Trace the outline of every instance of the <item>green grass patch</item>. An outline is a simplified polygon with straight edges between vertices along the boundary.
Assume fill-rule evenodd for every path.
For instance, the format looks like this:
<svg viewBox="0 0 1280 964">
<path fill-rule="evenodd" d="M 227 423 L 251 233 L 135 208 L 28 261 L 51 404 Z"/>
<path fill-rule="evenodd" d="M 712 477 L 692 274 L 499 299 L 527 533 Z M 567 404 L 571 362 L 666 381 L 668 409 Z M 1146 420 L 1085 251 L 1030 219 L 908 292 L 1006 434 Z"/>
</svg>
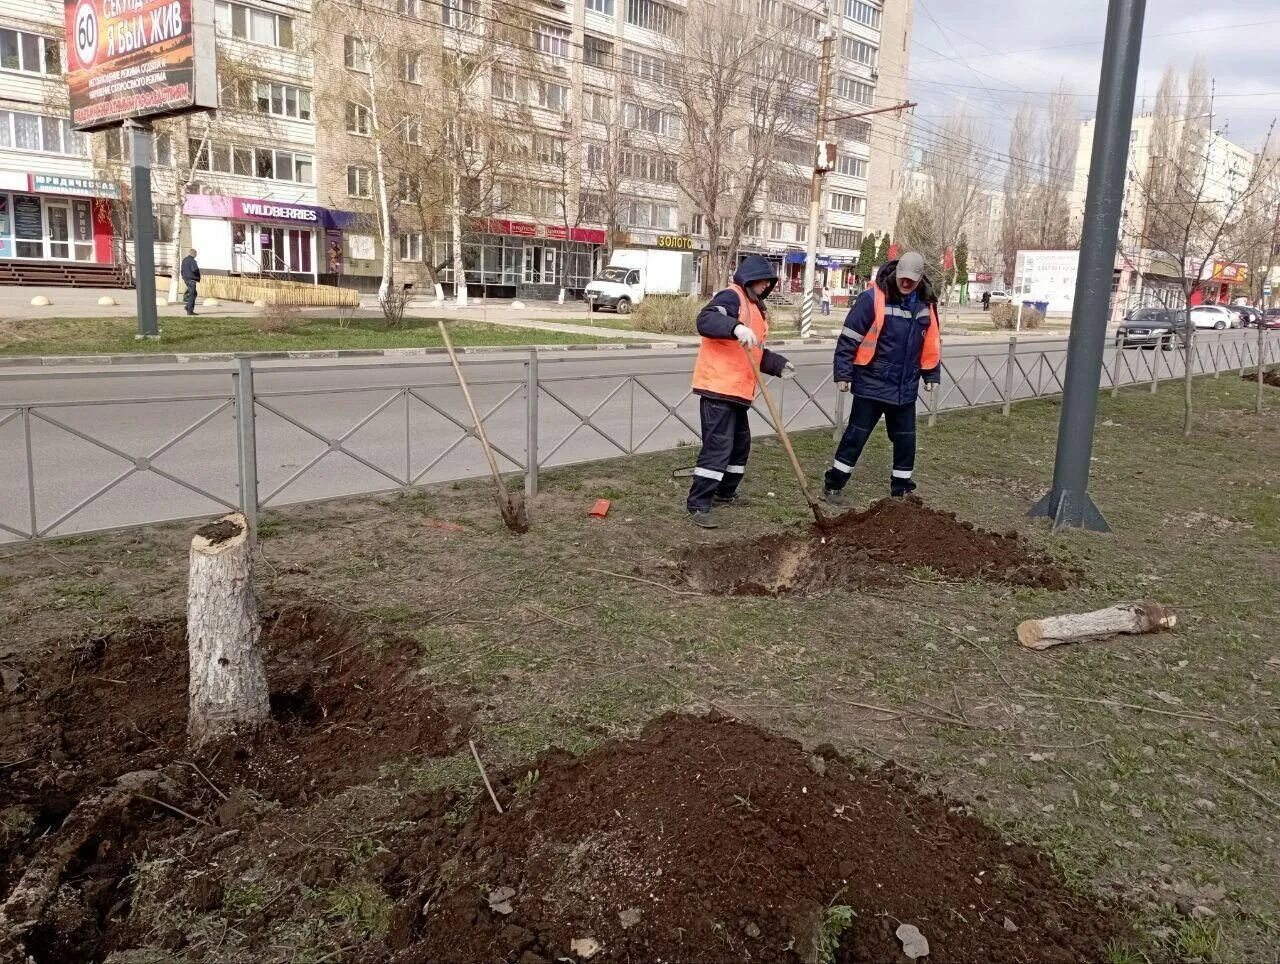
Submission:
<svg viewBox="0 0 1280 964">
<path fill-rule="evenodd" d="M 269 331 L 258 317 L 211 316 L 181 317 L 167 316 L 160 318 L 161 338 L 154 340 L 136 341 L 137 321 L 131 318 L 63 318 L 0 322 L 0 355 L 53 355 L 333 350 L 340 349 L 431 348 L 443 347 L 435 318 L 407 318 L 399 325 L 391 328 L 383 318 L 358 317 L 346 322 L 339 319 L 302 314 L 284 326 L 273 324 Z M 610 341 L 602 337 L 449 320 L 449 333 L 458 347 L 590 344 Z"/>
</svg>

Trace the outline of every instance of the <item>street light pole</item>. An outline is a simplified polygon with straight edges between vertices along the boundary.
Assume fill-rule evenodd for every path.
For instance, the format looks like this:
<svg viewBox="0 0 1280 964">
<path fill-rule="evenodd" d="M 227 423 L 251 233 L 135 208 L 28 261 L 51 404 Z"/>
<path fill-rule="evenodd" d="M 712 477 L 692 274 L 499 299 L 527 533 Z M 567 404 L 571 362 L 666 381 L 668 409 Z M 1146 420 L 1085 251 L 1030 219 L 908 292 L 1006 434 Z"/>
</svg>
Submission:
<svg viewBox="0 0 1280 964">
<path fill-rule="evenodd" d="M 1053 519 L 1054 528 L 1078 528 L 1106 532 L 1110 528 L 1088 494 L 1087 489 L 1114 268 L 1116 245 L 1125 189 L 1125 179 L 1146 0 L 1110 0 L 1101 70 L 1095 135 L 1090 166 L 1059 429 L 1052 488 L 1030 511 L 1030 516 Z"/>
<path fill-rule="evenodd" d="M 123 122 L 124 134 L 128 137 L 131 154 L 132 220 L 134 247 L 136 309 L 138 317 L 138 339 L 157 339 L 159 334 L 155 285 L 153 215 L 152 211 L 151 170 L 152 129 L 149 121 L 131 119 Z"/>
<path fill-rule="evenodd" d="M 806 253 L 803 276 L 803 290 L 800 320 L 800 336 L 807 339 L 811 333 L 816 270 L 817 240 L 819 229 L 823 176 L 832 164 L 825 141 L 830 81 L 830 68 L 834 38 L 834 32 L 830 23 L 830 7 L 825 5 L 821 39 L 821 52 L 818 89 L 814 165 L 811 180 L 810 212 L 806 237 Z"/>
</svg>

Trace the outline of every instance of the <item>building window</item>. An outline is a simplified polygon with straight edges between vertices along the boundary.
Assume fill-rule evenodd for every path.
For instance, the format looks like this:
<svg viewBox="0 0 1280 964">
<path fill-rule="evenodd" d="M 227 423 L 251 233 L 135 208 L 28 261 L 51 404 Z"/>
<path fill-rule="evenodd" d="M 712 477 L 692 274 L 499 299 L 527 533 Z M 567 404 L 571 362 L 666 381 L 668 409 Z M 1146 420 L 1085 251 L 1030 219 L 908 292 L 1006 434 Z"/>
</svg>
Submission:
<svg viewBox="0 0 1280 964">
<path fill-rule="evenodd" d="M 400 51 L 399 56 L 399 71 L 401 79 L 406 82 L 417 84 L 421 83 L 420 74 L 420 57 L 417 51 Z"/>
<path fill-rule="evenodd" d="M 837 173 L 847 176 L 862 178 L 867 177 L 867 159 L 845 154 L 839 154 L 837 161 Z"/>
<path fill-rule="evenodd" d="M 368 168 L 357 166 L 347 166 L 347 192 L 350 197 L 368 199 L 372 197 L 371 180 L 372 171 Z"/>
<path fill-rule="evenodd" d="M 192 138 L 189 142 L 189 152 L 196 170 L 239 176 L 304 184 L 314 184 L 314 160 L 312 155 L 289 150 L 246 146 L 223 141 L 202 141 Z"/>
<path fill-rule="evenodd" d="M 691 216 L 690 226 L 692 235 L 700 237 L 704 234 L 704 220 L 702 214 L 697 213 Z"/>
<path fill-rule="evenodd" d="M 472 31 L 476 28 L 478 21 L 477 17 L 479 5 L 478 0 L 443 0 L 441 5 L 443 25 L 460 30 Z"/>
<path fill-rule="evenodd" d="M 877 65 L 878 51 L 876 47 L 860 39 L 846 36 L 842 40 L 842 55 L 847 60 L 867 66 L 874 69 Z"/>
<path fill-rule="evenodd" d="M 679 11 L 655 0 L 626 0 L 626 22 L 632 25 L 666 35 L 673 35 L 677 32 L 680 16 Z"/>
<path fill-rule="evenodd" d="M 874 98 L 874 86 L 845 75 L 838 78 L 837 91 L 840 96 L 864 105 L 872 105 Z"/>
<path fill-rule="evenodd" d="M 780 241 L 784 240 L 784 223 L 772 219 L 769 223 L 769 238 L 773 241 Z"/>
<path fill-rule="evenodd" d="M 753 216 L 744 222 L 741 234 L 745 237 L 760 237 L 762 232 L 762 219 L 757 216 Z"/>
<path fill-rule="evenodd" d="M 549 81 L 538 81 L 538 106 L 548 110 L 563 112 L 569 108 L 569 87 Z"/>
<path fill-rule="evenodd" d="M 844 139 L 856 141 L 863 143 L 869 143 L 871 128 L 869 121 L 853 118 L 838 119 L 830 123 L 831 132 Z"/>
<path fill-rule="evenodd" d="M 583 49 L 583 60 L 586 65 L 607 69 L 613 69 L 614 53 L 614 45 L 609 41 L 588 34 L 584 36 Z"/>
<path fill-rule="evenodd" d="M 421 146 L 421 124 L 416 120 L 406 120 L 404 124 L 403 131 L 404 140 L 407 145 L 416 146 Z"/>
<path fill-rule="evenodd" d="M 582 113 L 584 119 L 605 123 L 609 122 L 611 110 L 611 97 L 605 93 L 589 90 L 583 90 L 583 108 Z"/>
<path fill-rule="evenodd" d="M 157 131 L 154 136 L 152 142 L 153 163 L 162 167 L 172 167 L 175 161 L 173 139 L 171 134 L 166 131 Z"/>
<path fill-rule="evenodd" d="M 570 54 L 570 32 L 568 28 L 546 23 L 538 23 L 533 28 L 534 48 L 544 55 L 560 59 L 567 59 Z"/>
<path fill-rule="evenodd" d="M 62 71 L 59 45 L 56 40 L 40 35 L 12 29 L 0 29 L 0 69 L 45 75 L 60 75 Z"/>
<path fill-rule="evenodd" d="M 677 210 L 674 204 L 630 198 L 620 199 L 619 210 L 619 219 L 620 223 L 633 227 L 661 230 L 674 230 L 676 225 Z"/>
<path fill-rule="evenodd" d="M 634 179 L 669 184 L 675 182 L 676 164 L 674 160 L 650 153 L 637 151 L 622 151 L 619 155 L 619 167 L 624 176 Z"/>
<path fill-rule="evenodd" d="M 253 109 L 260 113 L 293 119 L 308 121 L 312 119 L 312 93 L 310 89 L 287 84 L 264 81 L 255 81 L 253 85 Z"/>
<path fill-rule="evenodd" d="M 613 17 L 615 9 L 615 0 L 585 0 L 585 9 L 596 12 L 606 16 Z"/>
<path fill-rule="evenodd" d="M 810 200 L 810 189 L 808 185 L 774 180 L 769 182 L 768 189 L 769 201 L 776 204 L 794 206 L 802 206 L 808 204 Z"/>
<path fill-rule="evenodd" d="M 492 95 L 494 100 L 510 102 L 521 102 L 520 91 L 521 85 L 516 77 L 505 71 L 495 68 L 492 73 L 491 86 Z"/>
<path fill-rule="evenodd" d="M 418 177 L 402 172 L 398 175 L 397 192 L 397 199 L 402 203 L 415 203 L 420 196 Z"/>
<path fill-rule="evenodd" d="M 795 223 L 795 240 L 799 243 L 807 243 L 807 233 L 808 225 L 803 223 Z"/>
<path fill-rule="evenodd" d="M 403 261 L 420 261 L 422 257 L 422 250 L 423 236 L 421 232 L 399 233 L 399 258 Z"/>
<path fill-rule="evenodd" d="M 349 36 L 344 36 L 344 64 L 347 68 L 358 72 L 369 73 L 370 67 L 367 48 L 365 44 L 357 38 Z"/>
<path fill-rule="evenodd" d="M 404 16 L 417 18 L 419 15 L 419 0 L 396 0 L 396 6 L 397 14 Z"/>
<path fill-rule="evenodd" d="M 363 105 L 352 102 L 348 102 L 345 107 L 345 124 L 347 132 L 367 137 L 371 132 L 371 117 L 369 109 Z"/>
<path fill-rule="evenodd" d="M 680 128 L 678 115 L 645 105 L 627 102 L 622 105 L 622 126 L 627 129 L 644 131 L 665 136 L 678 136 Z"/>
<path fill-rule="evenodd" d="M 534 154 L 539 163 L 561 166 L 564 161 L 564 141 L 560 138 L 537 134 L 534 138 Z"/>
<path fill-rule="evenodd" d="M 294 48 L 294 21 L 291 17 L 237 3 L 232 3 L 218 0 L 215 10 L 216 29 L 219 34 L 266 45 L 289 49 Z"/>
<path fill-rule="evenodd" d="M 0 148 L 11 148 L 15 150 L 59 154 L 74 156 L 88 156 L 87 140 L 83 134 L 72 129 L 68 119 L 22 112 L 0 110 Z"/>
<path fill-rule="evenodd" d="M 855 229 L 834 228 L 827 231 L 827 245 L 832 248 L 856 250 L 860 248 L 863 238 L 863 232 Z"/>
<path fill-rule="evenodd" d="M 846 0 L 845 7 L 845 16 L 850 19 L 874 29 L 879 29 L 881 22 L 881 10 L 863 0 Z"/>
<path fill-rule="evenodd" d="M 855 195 L 834 192 L 830 195 L 829 206 L 830 210 L 849 214 L 860 215 L 865 212 L 865 198 Z"/>
<path fill-rule="evenodd" d="M 173 230 L 176 206 L 169 204 L 156 204 L 153 208 L 153 238 L 156 243 L 170 243 L 173 239 Z"/>
<path fill-rule="evenodd" d="M 785 76 L 803 80 L 813 84 L 817 84 L 819 67 L 817 60 L 809 52 L 788 47 L 783 47 L 778 54 L 778 71 Z"/>
<path fill-rule="evenodd" d="M 623 68 L 624 72 L 640 79 L 657 84 L 670 85 L 673 81 L 672 71 L 664 60 L 660 57 L 644 54 L 636 51 L 628 50 L 623 53 Z"/>
</svg>

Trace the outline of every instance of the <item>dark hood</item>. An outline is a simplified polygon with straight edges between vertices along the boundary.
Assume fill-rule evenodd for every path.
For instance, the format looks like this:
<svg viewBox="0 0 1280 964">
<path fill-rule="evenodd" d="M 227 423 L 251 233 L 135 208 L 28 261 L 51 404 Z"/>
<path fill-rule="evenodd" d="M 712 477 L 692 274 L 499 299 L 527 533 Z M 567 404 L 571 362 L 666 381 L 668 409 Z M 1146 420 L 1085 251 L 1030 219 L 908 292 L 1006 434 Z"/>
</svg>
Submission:
<svg viewBox="0 0 1280 964">
<path fill-rule="evenodd" d="M 898 263 L 896 259 L 887 263 L 880 268 L 876 277 L 876 285 L 885 292 L 887 301 L 894 302 L 902 299 L 896 285 L 896 270 Z M 928 275 L 923 274 L 916 291 L 926 304 L 936 304 L 937 297 Z"/>
<path fill-rule="evenodd" d="M 776 271 L 772 263 L 760 255 L 749 255 L 741 263 L 733 276 L 733 282 L 745 289 L 750 282 L 764 280 L 770 283 L 759 299 L 767 298 L 777 284 L 778 278 Z"/>
</svg>

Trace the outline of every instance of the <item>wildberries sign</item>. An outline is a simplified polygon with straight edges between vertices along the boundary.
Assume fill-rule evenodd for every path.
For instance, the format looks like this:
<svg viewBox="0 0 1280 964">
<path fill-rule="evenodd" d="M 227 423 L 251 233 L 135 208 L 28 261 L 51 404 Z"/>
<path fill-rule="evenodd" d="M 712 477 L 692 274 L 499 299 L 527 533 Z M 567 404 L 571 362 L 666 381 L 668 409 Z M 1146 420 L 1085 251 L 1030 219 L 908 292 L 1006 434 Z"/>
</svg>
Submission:
<svg viewBox="0 0 1280 964">
<path fill-rule="evenodd" d="M 213 16 L 214 0 L 64 0 L 68 82 L 72 123 L 78 130 L 93 130 L 113 126 L 126 119 L 174 115 L 218 106 Z"/>
</svg>

